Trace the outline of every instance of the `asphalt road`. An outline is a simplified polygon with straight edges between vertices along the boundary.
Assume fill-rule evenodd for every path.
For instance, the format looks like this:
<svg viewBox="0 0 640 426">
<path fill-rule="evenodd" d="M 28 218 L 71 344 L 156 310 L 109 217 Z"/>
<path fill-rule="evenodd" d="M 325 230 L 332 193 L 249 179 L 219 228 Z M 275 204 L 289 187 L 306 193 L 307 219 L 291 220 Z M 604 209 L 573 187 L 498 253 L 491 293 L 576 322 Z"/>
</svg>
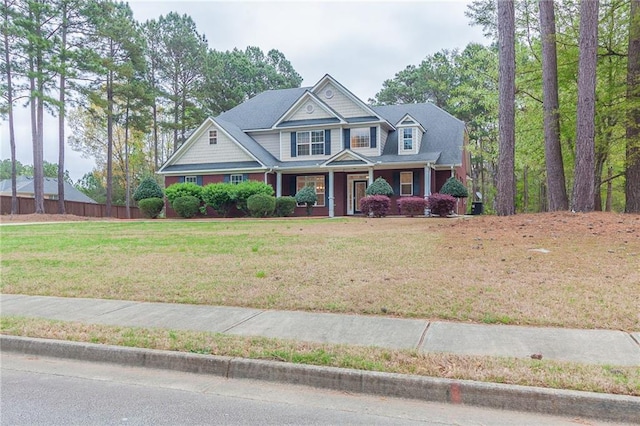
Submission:
<svg viewBox="0 0 640 426">
<path fill-rule="evenodd" d="M 0 376 L 0 425 L 94 425 L 154 425 L 239 424 L 243 425 L 286 424 L 324 425 L 329 424 L 405 425 L 414 424 L 443 425 L 593 425 L 597 422 L 461 406 L 351 394 L 287 385 L 241 380 L 230 380 L 212 376 L 91 363 L 52 358 L 43 358 L 2 352 Z"/>
</svg>

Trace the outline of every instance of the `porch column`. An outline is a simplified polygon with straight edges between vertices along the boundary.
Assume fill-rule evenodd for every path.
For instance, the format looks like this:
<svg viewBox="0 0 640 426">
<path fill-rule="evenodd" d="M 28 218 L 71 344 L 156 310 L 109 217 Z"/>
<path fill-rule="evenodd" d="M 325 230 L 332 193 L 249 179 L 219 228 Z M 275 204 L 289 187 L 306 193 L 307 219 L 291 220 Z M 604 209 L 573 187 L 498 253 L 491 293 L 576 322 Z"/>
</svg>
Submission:
<svg viewBox="0 0 640 426">
<path fill-rule="evenodd" d="M 328 177 L 329 193 L 328 198 L 329 206 L 329 217 L 333 218 L 335 214 L 334 209 L 335 208 L 334 203 L 334 172 L 331 168 L 329 171 Z"/>
<path fill-rule="evenodd" d="M 429 164 L 426 164 L 428 165 L 424 167 L 424 197 L 426 198 L 431 195 L 431 168 Z"/>
<path fill-rule="evenodd" d="M 282 195 L 282 173 L 278 171 L 277 173 L 276 171 L 276 197 L 281 197 Z"/>
<path fill-rule="evenodd" d="M 374 181 L 374 172 L 373 167 L 369 167 L 368 170 L 368 185 L 371 185 Z"/>
</svg>

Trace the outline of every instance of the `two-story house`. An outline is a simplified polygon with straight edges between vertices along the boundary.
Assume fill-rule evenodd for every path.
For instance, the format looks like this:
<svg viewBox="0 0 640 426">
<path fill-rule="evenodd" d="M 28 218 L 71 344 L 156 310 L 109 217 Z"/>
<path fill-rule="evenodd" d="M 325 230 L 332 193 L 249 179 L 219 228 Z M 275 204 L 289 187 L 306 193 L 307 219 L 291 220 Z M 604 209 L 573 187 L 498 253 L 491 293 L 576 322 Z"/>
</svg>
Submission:
<svg viewBox="0 0 640 426">
<path fill-rule="evenodd" d="M 430 103 L 383 106 L 369 106 L 327 74 L 313 87 L 265 91 L 215 118 L 208 118 L 157 172 L 165 177 L 165 187 L 177 182 L 192 182 L 202 185 L 217 182 L 237 183 L 247 179 L 264 181 L 274 187 L 276 196 L 293 195 L 305 185 L 314 185 L 318 198 L 313 215 L 331 217 L 357 214 L 367 186 L 381 175 L 394 189 L 394 198 L 409 196 L 425 197 L 439 190 L 449 177 L 454 176 L 466 185 L 469 156 L 466 150 L 467 134 L 464 123 Z M 465 212 L 466 206 L 462 202 L 458 212 Z M 296 213 L 305 214 L 302 206 Z M 175 214 L 168 208 L 169 217 Z"/>
</svg>

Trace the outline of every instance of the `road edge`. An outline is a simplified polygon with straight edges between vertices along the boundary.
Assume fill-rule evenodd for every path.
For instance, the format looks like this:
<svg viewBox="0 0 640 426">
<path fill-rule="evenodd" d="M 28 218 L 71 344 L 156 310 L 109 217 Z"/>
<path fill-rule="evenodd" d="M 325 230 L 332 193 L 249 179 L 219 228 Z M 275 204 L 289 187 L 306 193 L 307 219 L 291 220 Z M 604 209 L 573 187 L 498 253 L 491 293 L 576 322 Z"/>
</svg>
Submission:
<svg viewBox="0 0 640 426">
<path fill-rule="evenodd" d="M 522 411 L 561 416 L 572 416 L 627 423 L 640 423 L 640 397 L 500 384 L 463 380 L 447 379 L 288 363 L 272 361 L 198 354 L 87 343 L 4 335 L 0 335 L 0 350 L 38 356 L 74 359 L 86 361 L 214 375 L 232 379 L 249 379 L 300 385 L 346 392 L 413 399 L 434 402 L 469 405 L 515 411 Z"/>
</svg>

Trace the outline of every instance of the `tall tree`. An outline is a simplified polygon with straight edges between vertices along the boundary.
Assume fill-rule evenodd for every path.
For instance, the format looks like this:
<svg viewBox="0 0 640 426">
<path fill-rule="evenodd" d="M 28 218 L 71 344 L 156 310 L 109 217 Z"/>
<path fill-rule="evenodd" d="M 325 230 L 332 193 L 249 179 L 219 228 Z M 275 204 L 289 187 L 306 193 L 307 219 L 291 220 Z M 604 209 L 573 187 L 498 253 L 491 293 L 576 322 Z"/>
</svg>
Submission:
<svg viewBox="0 0 640 426">
<path fill-rule="evenodd" d="M 513 0 L 500 0 L 498 4 L 498 34 L 499 56 L 499 151 L 496 208 L 497 214 L 503 216 L 515 214 L 515 193 L 516 189 L 514 172 L 515 166 L 515 13 Z"/>
<path fill-rule="evenodd" d="M 11 189 L 12 193 L 11 206 L 11 214 L 17 214 L 18 209 L 16 181 L 17 176 L 16 147 L 13 109 L 14 105 L 14 88 L 13 79 L 14 75 L 13 62 L 14 61 L 11 48 L 15 45 L 16 27 L 14 22 L 14 18 L 16 13 L 15 6 L 16 1 L 12 0 L 3 0 L 2 7 L 2 15 L 3 56 L 4 62 L 2 65 L 3 73 L 6 78 L 6 84 L 0 85 L 0 87 L 5 94 L 6 104 L 6 112 L 8 117 L 9 127 L 9 135 L 11 158 Z"/>
<path fill-rule="evenodd" d="M 630 107 L 626 129 L 626 153 L 625 212 L 630 213 L 640 213 L 640 104 L 638 100 L 640 96 L 640 0 L 631 0 L 627 72 L 627 96 Z"/>
<path fill-rule="evenodd" d="M 574 175 L 573 198 L 572 206 L 575 211 L 585 212 L 594 211 L 594 199 L 595 183 L 594 179 L 595 153 L 595 103 L 596 81 L 598 21 L 598 14 L 599 0 L 589 0 L 580 2 L 580 26 L 579 47 L 580 51 L 578 71 L 578 90 L 577 113 L 576 148 Z"/>
<path fill-rule="evenodd" d="M 543 95 L 545 147 L 548 205 L 550 211 L 568 210 L 568 199 L 566 189 L 565 177 L 560 136 L 558 88 L 556 41 L 555 14 L 553 0 L 540 0 L 539 4 L 542 51 Z"/>
<path fill-rule="evenodd" d="M 158 114 L 159 98 L 161 96 L 159 71 L 162 63 L 161 56 L 161 40 L 160 27 L 157 21 L 151 20 L 144 23 L 142 27 L 142 33 L 145 40 L 145 48 L 144 53 L 146 61 L 146 80 L 152 95 L 152 118 L 153 122 L 152 127 L 153 152 L 154 166 L 155 170 L 158 170 L 160 166 L 159 143 L 159 118 Z"/>
</svg>

